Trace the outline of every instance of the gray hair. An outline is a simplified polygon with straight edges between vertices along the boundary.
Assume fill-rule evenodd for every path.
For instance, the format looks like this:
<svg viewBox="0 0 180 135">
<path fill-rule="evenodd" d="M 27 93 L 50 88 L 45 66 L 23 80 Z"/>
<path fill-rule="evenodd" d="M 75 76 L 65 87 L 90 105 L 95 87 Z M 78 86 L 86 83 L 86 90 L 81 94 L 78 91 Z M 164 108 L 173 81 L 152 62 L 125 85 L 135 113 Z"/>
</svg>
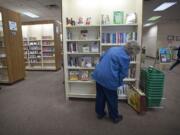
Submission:
<svg viewBox="0 0 180 135">
<path fill-rule="evenodd" d="M 126 50 L 129 54 L 130 55 L 137 55 L 140 51 L 140 47 L 137 42 L 138 41 L 129 41 L 125 44 L 125 48 Z"/>
</svg>

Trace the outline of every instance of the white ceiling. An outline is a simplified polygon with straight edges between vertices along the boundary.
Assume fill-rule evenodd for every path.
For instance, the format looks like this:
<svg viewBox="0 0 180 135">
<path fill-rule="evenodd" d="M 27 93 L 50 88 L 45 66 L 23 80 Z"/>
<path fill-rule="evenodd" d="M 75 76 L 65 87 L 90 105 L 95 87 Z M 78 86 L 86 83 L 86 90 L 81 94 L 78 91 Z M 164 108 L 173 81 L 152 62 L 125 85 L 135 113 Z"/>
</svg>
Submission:
<svg viewBox="0 0 180 135">
<path fill-rule="evenodd" d="M 159 20 L 159 22 L 169 21 L 173 21 L 176 20 L 174 21 L 180 20 L 180 0 L 147 0 L 147 1 L 145 0 L 144 3 L 144 23 L 146 23 L 148 18 L 152 17 L 153 16 L 157 15 L 160 16 L 158 15 L 162 16 Z M 153 9 L 154 9 L 162 3 L 164 2 L 168 2 L 170 1 L 177 1 L 178 4 L 175 5 L 164 11 L 160 12 L 154 12 Z"/>
<path fill-rule="evenodd" d="M 37 19 L 33 19 L 34 20 L 61 20 L 61 0 L 0 0 L 0 6 L 16 11 L 20 13 L 24 12 L 29 11 L 36 14 L 40 16 L 41 17 Z M 180 20 L 180 0 L 144 0 L 144 24 L 148 18 L 155 15 L 160 15 L 163 17 L 159 20 L 161 21 L 168 20 Z M 153 12 L 153 9 L 159 5 L 163 2 L 165 2 L 166 1 L 178 1 L 178 4 L 167 10 L 162 12 Z M 50 9 L 45 6 L 50 4 L 55 4 L 59 6 L 59 8 L 57 9 Z M 22 21 L 32 21 L 32 19 L 32 18 L 30 18 L 24 15 L 22 15 Z"/>
<path fill-rule="evenodd" d="M 37 19 L 33 19 L 34 20 L 61 20 L 61 0 L 0 0 L 0 6 L 3 7 L 16 11 L 20 13 L 26 12 L 28 11 L 38 15 L 41 17 Z M 50 9 L 45 6 L 51 4 L 55 4 L 59 6 L 59 8 L 57 9 Z M 22 15 L 22 20 L 23 22 L 28 21 L 32 21 L 32 19 L 32 18 L 28 17 L 24 15 Z"/>
</svg>

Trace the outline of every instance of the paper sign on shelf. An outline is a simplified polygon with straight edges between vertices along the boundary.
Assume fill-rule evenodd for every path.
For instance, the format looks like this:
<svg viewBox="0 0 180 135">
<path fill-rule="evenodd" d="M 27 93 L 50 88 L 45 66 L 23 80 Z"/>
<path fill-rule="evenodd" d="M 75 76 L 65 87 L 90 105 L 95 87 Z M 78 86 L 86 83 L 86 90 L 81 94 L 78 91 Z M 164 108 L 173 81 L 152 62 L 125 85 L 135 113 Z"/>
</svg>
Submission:
<svg viewBox="0 0 180 135">
<path fill-rule="evenodd" d="M 9 30 L 13 31 L 17 31 L 17 23 L 13 21 L 9 21 Z"/>
</svg>

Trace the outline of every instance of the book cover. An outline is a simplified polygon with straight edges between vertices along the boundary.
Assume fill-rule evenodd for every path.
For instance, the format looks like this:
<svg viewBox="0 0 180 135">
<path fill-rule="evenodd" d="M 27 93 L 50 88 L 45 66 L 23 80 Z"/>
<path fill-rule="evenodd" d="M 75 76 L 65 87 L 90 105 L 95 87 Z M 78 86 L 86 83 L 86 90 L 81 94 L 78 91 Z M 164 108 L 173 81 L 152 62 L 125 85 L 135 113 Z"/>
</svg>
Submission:
<svg viewBox="0 0 180 135">
<path fill-rule="evenodd" d="M 83 71 L 80 71 L 79 79 L 82 81 L 88 81 L 89 79 L 89 72 L 85 70 L 81 70 Z"/>
<path fill-rule="evenodd" d="M 92 57 L 84 57 L 85 63 L 85 67 L 92 67 Z"/>
<path fill-rule="evenodd" d="M 123 24 L 124 22 L 124 12 L 120 11 L 114 11 L 113 14 L 113 20 L 114 24 Z"/>
<path fill-rule="evenodd" d="M 135 12 L 131 13 L 127 13 L 126 16 L 126 24 L 136 24 L 137 22 L 137 16 Z"/>
<path fill-rule="evenodd" d="M 110 33 L 106 33 L 106 43 L 111 43 L 111 39 L 110 36 L 111 38 Z"/>
<path fill-rule="evenodd" d="M 97 64 L 99 63 L 99 57 L 94 57 L 93 64 L 94 68 L 96 65 Z"/>
<path fill-rule="evenodd" d="M 100 52 L 99 51 L 99 46 L 97 42 L 93 42 L 95 43 L 92 43 L 91 48 L 91 52 L 96 53 Z"/>
<path fill-rule="evenodd" d="M 80 80 L 79 79 L 79 72 L 77 71 L 69 71 L 69 80 L 74 81 Z"/>
<path fill-rule="evenodd" d="M 105 33 L 102 33 L 102 43 L 105 43 Z"/>
<path fill-rule="evenodd" d="M 82 52 L 85 53 L 89 53 L 90 51 L 90 47 L 88 45 L 84 45 L 83 47 L 82 45 Z"/>
<path fill-rule="evenodd" d="M 85 40 L 87 40 L 88 34 L 88 30 L 81 30 L 80 33 L 80 39 Z"/>
<path fill-rule="evenodd" d="M 112 43 L 115 44 L 116 44 L 116 33 L 112 33 Z"/>
</svg>

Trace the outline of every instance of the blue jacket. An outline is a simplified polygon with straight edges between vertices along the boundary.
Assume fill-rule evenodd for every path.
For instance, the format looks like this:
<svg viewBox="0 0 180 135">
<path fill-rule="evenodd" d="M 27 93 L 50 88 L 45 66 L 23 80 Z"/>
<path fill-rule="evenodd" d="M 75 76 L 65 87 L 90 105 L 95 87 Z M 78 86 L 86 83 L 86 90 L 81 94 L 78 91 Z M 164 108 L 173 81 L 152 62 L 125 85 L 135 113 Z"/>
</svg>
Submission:
<svg viewBox="0 0 180 135">
<path fill-rule="evenodd" d="M 113 47 L 109 49 L 108 49 L 106 53 L 100 57 L 100 61 L 99 64 L 97 64 L 95 69 L 93 73 L 92 72 L 92 77 L 95 81 L 103 86 L 108 89 L 113 90 L 117 90 L 117 88 L 123 84 L 123 79 L 128 76 L 128 71 L 130 60 L 130 58 L 128 54 L 123 46 L 119 47 Z"/>
</svg>

